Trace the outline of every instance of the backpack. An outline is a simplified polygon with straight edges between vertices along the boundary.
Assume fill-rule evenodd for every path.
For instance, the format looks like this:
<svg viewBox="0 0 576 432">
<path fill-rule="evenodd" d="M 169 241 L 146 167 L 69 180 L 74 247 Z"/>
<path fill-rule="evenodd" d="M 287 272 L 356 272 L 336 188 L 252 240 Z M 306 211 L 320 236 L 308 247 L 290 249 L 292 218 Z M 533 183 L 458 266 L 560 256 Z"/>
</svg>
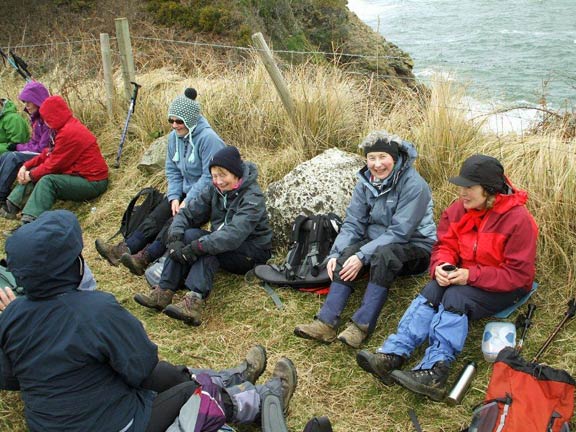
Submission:
<svg viewBox="0 0 576 432">
<path fill-rule="evenodd" d="M 524 360 L 515 349 L 508 347 L 501 350 L 496 359 L 484 401 L 474 412 L 472 422 L 467 432 L 523 432 L 528 431 L 541 432 L 569 432 L 569 422 L 573 414 L 574 406 L 574 393 L 575 381 L 566 371 L 553 368 L 545 365 Z"/>
<path fill-rule="evenodd" d="M 143 221 L 164 198 L 163 194 L 155 188 L 151 187 L 146 187 L 141 190 L 132 198 L 122 216 L 120 228 L 112 237 L 113 238 L 120 234 L 122 234 L 125 239 L 130 236 Z"/>
<path fill-rule="evenodd" d="M 333 213 L 309 216 L 299 215 L 293 223 L 291 235 L 291 245 L 284 262 L 280 265 L 259 265 L 255 267 L 254 274 L 263 281 L 273 285 L 286 286 L 305 291 L 319 292 L 317 288 L 324 288 L 323 293 L 327 293 L 327 287 L 331 282 L 326 269 L 326 259 L 342 224 L 342 219 Z"/>
</svg>

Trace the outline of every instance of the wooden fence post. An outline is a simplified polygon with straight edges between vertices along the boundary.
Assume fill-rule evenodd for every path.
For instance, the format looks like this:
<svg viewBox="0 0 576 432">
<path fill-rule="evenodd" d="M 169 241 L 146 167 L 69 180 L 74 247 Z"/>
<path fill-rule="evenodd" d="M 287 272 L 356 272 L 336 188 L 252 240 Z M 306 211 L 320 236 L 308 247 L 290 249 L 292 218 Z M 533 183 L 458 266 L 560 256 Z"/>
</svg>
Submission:
<svg viewBox="0 0 576 432">
<path fill-rule="evenodd" d="M 252 35 L 252 39 L 258 50 L 258 53 L 272 80 L 278 92 L 282 102 L 286 110 L 294 125 L 298 128 L 298 122 L 296 116 L 296 112 L 293 101 L 288 91 L 286 83 L 282 74 L 274 60 L 271 52 L 261 32 Z"/>
<path fill-rule="evenodd" d="M 130 38 L 128 22 L 127 18 L 116 18 L 115 23 L 118 46 L 120 52 L 120 56 L 122 69 L 122 73 L 126 98 L 128 101 L 131 97 L 131 81 L 135 81 L 135 72 L 133 56 Z"/>
<path fill-rule="evenodd" d="M 100 33 L 101 53 L 103 66 L 104 82 L 106 94 L 106 105 L 109 119 L 112 120 L 113 116 L 113 99 L 114 91 L 112 77 L 111 54 L 110 50 L 109 35 L 106 33 Z"/>
</svg>

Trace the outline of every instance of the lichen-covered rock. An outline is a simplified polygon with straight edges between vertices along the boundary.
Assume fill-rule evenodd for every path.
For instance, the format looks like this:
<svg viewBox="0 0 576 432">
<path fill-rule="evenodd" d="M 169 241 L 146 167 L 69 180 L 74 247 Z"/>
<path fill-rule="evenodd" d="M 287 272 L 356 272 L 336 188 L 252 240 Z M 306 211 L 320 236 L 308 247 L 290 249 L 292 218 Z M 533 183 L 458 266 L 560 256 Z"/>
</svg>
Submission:
<svg viewBox="0 0 576 432">
<path fill-rule="evenodd" d="M 166 155 L 168 144 L 168 134 L 155 140 L 146 151 L 139 162 L 138 167 L 140 170 L 148 174 L 154 174 L 163 170 L 164 172 Z"/>
<path fill-rule="evenodd" d="M 276 247 L 288 245 L 291 226 L 296 217 L 301 214 L 311 215 L 332 212 L 343 217 L 351 198 L 352 192 L 357 181 L 356 174 L 366 161 L 360 156 L 332 148 L 296 167 L 281 180 L 270 184 L 266 192 L 267 196 L 267 206 L 274 235 L 274 243 Z"/>
</svg>

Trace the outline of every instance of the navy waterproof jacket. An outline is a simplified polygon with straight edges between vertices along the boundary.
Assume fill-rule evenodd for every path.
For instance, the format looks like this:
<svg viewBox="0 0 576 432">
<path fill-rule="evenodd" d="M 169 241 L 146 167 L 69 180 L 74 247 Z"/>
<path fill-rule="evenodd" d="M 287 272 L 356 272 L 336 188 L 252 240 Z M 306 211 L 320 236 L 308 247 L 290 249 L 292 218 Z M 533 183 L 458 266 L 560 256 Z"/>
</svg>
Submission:
<svg viewBox="0 0 576 432">
<path fill-rule="evenodd" d="M 0 389 L 21 391 L 28 426 L 31 432 L 144 431 L 148 422 L 154 393 L 138 387 L 158 363 L 157 348 L 148 338 L 140 322 L 120 305 L 111 294 L 94 291 L 80 291 L 76 289 L 81 279 L 80 255 L 82 248 L 81 229 L 74 214 L 64 210 L 44 212 L 37 220 L 18 229 L 6 242 L 9 269 L 14 275 L 19 285 L 25 288 L 27 296 L 16 298 L 0 316 Z"/>
</svg>

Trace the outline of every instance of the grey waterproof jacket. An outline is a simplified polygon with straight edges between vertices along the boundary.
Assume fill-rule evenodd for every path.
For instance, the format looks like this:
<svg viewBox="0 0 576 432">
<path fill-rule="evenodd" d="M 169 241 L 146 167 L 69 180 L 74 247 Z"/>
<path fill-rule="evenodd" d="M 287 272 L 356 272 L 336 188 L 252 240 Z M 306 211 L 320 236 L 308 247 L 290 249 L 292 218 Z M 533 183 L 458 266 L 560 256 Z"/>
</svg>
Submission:
<svg viewBox="0 0 576 432">
<path fill-rule="evenodd" d="M 361 247 L 357 255 L 364 264 L 368 264 L 376 249 L 380 246 L 396 243 L 413 245 L 430 251 L 436 239 L 436 227 L 433 217 L 433 205 L 430 187 L 412 165 L 417 157 L 417 152 L 412 143 L 405 141 L 399 141 L 399 157 L 391 174 L 379 190 L 370 183 L 370 172 L 367 166 L 361 169 L 357 175 L 359 179 L 346 212 L 346 217 L 330 253 L 330 258 L 339 256 L 346 247 L 366 239 L 372 240 Z"/>
</svg>

